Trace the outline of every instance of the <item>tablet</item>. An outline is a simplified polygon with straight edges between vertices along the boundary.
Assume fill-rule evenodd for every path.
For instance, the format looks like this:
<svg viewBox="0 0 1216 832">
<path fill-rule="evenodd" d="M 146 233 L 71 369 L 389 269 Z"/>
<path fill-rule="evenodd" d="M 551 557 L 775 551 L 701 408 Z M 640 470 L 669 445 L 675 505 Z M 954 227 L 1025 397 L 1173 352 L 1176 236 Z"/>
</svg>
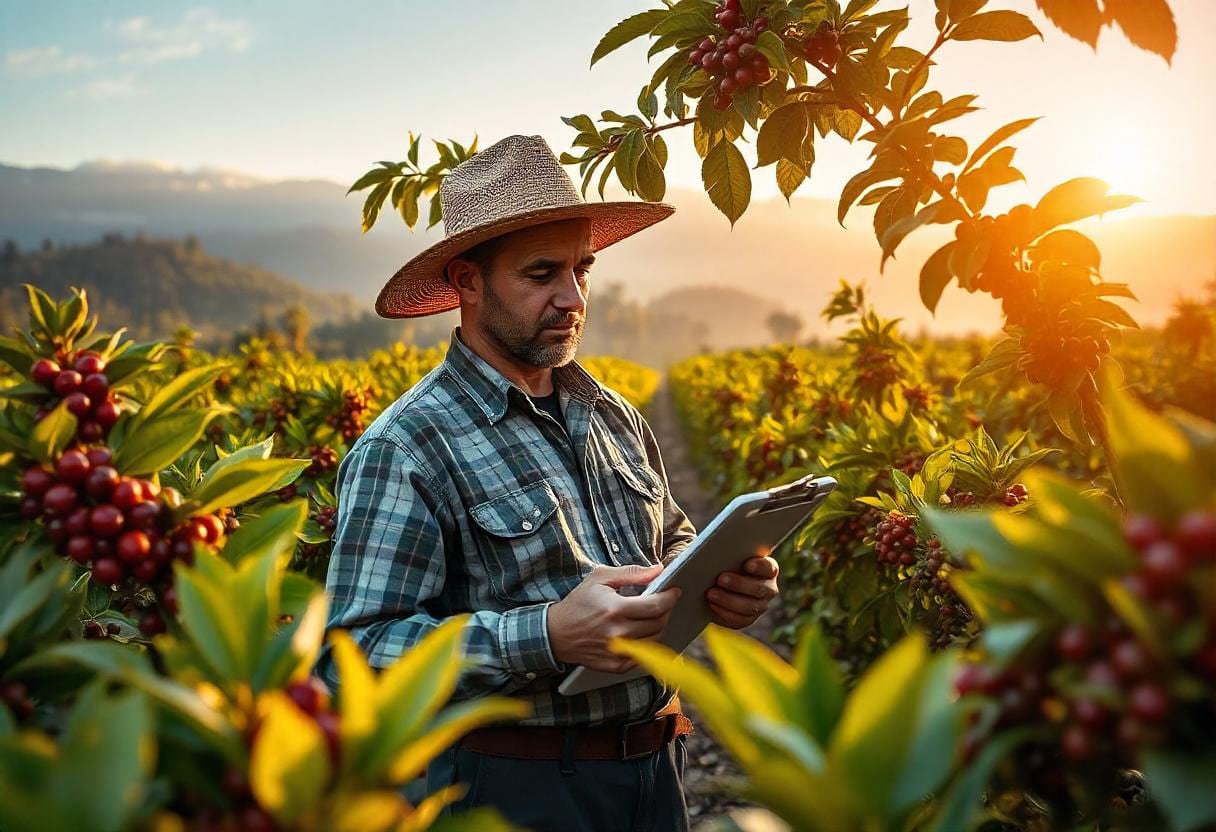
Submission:
<svg viewBox="0 0 1216 832">
<path fill-rule="evenodd" d="M 680 653 L 711 623 L 712 616 L 705 594 L 715 583 L 720 572 L 738 570 L 744 561 L 754 556 L 766 556 L 774 550 L 825 501 L 837 484 L 834 478 L 808 475 L 792 483 L 738 496 L 729 503 L 664 570 L 639 595 L 648 595 L 673 586 L 681 588 L 682 593 L 659 642 Z M 610 673 L 579 666 L 566 676 L 557 689 L 562 694 L 573 695 L 647 675 L 645 668 L 637 666 L 623 673 Z"/>
</svg>

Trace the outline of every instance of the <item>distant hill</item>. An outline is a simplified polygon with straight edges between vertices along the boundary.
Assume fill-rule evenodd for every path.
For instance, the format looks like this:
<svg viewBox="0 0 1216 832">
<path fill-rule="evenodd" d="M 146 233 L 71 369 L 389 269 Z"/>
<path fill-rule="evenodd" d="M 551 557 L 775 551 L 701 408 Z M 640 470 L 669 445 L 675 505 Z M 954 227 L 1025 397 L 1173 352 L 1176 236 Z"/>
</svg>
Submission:
<svg viewBox="0 0 1216 832">
<path fill-rule="evenodd" d="M 0 254 L 0 295 L 5 323 L 22 323 L 27 305 L 22 283 L 32 283 L 56 296 L 66 296 L 74 285 L 88 291 L 91 307 L 101 315 L 103 329 L 124 326 L 137 338 L 168 337 L 178 325 L 187 324 L 199 334 L 201 343 L 225 342 L 239 329 L 252 326 L 261 317 L 274 321 L 288 306 L 297 305 L 306 309 L 314 325 L 355 317 L 361 306 L 348 293 L 317 293 L 264 268 L 236 263 L 207 253 L 197 240 L 127 239 L 115 232 L 92 244 L 57 246 L 26 253 L 9 249 Z"/>
<path fill-rule="evenodd" d="M 283 275 L 314 291 L 349 291 L 367 310 L 380 286 L 404 261 L 443 235 L 441 228 L 409 230 L 390 212 L 370 232 L 361 235 L 358 224 L 363 193 L 345 194 L 348 184 L 317 179 L 273 181 L 237 172 L 205 168 L 189 171 L 148 163 L 89 162 L 70 170 L 0 165 L 0 238 L 14 238 L 24 252 L 49 239 L 57 244 L 93 241 L 109 230 L 175 238 L 195 234 L 209 253 Z M 621 283 L 627 296 L 643 303 L 684 287 L 710 285 L 743 289 L 807 320 L 806 336 L 824 333 L 818 313 L 841 278 L 866 281 L 881 313 L 902 316 L 909 331 L 926 325 L 941 333 L 990 330 L 1000 324 L 999 307 L 987 296 L 948 289 L 935 317 L 920 306 L 916 278 L 925 259 L 950 233 L 938 226 L 920 230 L 908 238 L 882 275 L 878 274 L 879 253 L 871 227 L 872 208 L 854 208 L 842 230 L 832 201 L 795 195 L 790 206 L 780 199 L 754 202 L 733 229 L 702 193 L 671 188 L 665 198 L 679 209 L 672 218 L 605 251 L 595 269 L 596 284 Z M 1107 280 L 1128 282 L 1141 300 L 1129 307 L 1144 324 L 1163 323 L 1178 296 L 1199 293 L 1216 272 L 1216 216 L 1121 216 L 1117 213 L 1078 225 L 1100 245 Z M 713 326 L 737 331 L 736 309 L 727 304 L 711 308 Z M 751 340 L 764 340 L 768 333 L 762 327 L 751 332 Z M 608 199 L 624 198 L 609 185 Z M 1019 198 L 1033 201 L 1038 194 L 1022 193 Z"/>
<path fill-rule="evenodd" d="M 778 303 L 749 291 L 717 285 L 684 287 L 671 290 L 651 300 L 648 306 L 653 310 L 664 310 L 706 323 L 702 343 L 715 350 L 749 346 L 770 341 L 766 318 L 781 307 Z"/>
</svg>

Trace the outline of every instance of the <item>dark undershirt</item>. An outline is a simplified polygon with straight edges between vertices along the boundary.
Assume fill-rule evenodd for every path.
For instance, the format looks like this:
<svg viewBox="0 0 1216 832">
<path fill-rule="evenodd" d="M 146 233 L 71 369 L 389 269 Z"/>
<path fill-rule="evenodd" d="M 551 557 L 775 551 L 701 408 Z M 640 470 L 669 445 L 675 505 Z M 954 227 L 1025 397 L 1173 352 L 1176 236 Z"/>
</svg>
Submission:
<svg viewBox="0 0 1216 832">
<path fill-rule="evenodd" d="M 568 431 L 560 406 L 558 391 L 555 387 L 551 394 L 544 396 L 529 396 L 537 408 L 548 413 L 553 416 L 564 432 L 568 435 Z"/>
</svg>

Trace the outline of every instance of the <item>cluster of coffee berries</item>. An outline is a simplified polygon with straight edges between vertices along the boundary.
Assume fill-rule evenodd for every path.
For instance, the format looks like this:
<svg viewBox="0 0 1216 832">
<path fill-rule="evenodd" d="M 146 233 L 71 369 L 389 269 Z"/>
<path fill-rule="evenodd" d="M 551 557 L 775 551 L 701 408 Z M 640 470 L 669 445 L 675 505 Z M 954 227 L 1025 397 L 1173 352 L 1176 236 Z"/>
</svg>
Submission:
<svg viewBox="0 0 1216 832">
<path fill-rule="evenodd" d="M 110 622 L 104 625 L 99 621 L 95 619 L 90 619 L 85 621 L 82 627 L 82 634 L 83 638 L 93 640 L 103 639 L 113 636 L 118 636 L 121 632 L 121 626 L 115 622 Z"/>
<path fill-rule="evenodd" d="M 1016 483 L 1007 489 L 1004 495 L 1001 499 L 1001 503 L 1008 507 L 1014 507 L 1023 503 L 1029 500 L 1029 493 L 1027 487 L 1022 483 Z"/>
<path fill-rule="evenodd" d="M 331 538 L 336 525 L 337 508 L 332 506 L 318 506 L 316 510 L 310 514 L 310 517 L 322 531 L 327 532 Z M 305 561 L 313 560 L 327 548 L 328 542 L 322 543 L 301 543 L 297 549 L 300 558 Z"/>
<path fill-rule="evenodd" d="M 35 705 L 34 701 L 30 698 L 28 688 L 22 681 L 11 680 L 0 680 L 0 705 L 8 708 L 17 721 L 24 721 L 32 715 Z"/>
<path fill-rule="evenodd" d="M 902 391 L 905 400 L 911 412 L 916 413 L 921 413 L 925 412 L 929 409 L 930 399 L 930 391 L 923 386 L 904 387 Z"/>
<path fill-rule="evenodd" d="M 337 429 L 344 440 L 350 442 L 357 438 L 365 428 L 364 418 L 371 406 L 372 390 L 344 390 L 342 405 L 338 414 L 332 414 L 326 417 L 326 424 Z"/>
<path fill-rule="evenodd" d="M 1095 322 L 1085 322 L 1058 321 L 1032 332 L 1023 338 L 1023 348 L 1025 353 L 1024 366 L 1027 379 L 1033 383 L 1056 387 L 1068 383 L 1075 383 L 1076 376 L 1081 371 L 1093 373 L 1099 369 L 1102 357 L 1110 351 L 1109 338 Z"/>
<path fill-rule="evenodd" d="M 723 31 L 721 35 L 704 38 L 689 55 L 688 64 L 701 67 L 713 80 L 713 106 L 718 110 L 725 110 L 730 106 L 734 93 L 765 84 L 774 76 L 767 59 L 756 49 L 755 42 L 758 36 L 768 28 L 768 20 L 758 13 L 751 22 L 744 19 L 740 0 L 725 0 L 716 13 L 715 18 Z"/>
<path fill-rule="evenodd" d="M 895 565 L 911 565 L 916 563 L 916 549 L 918 542 L 915 528 L 916 518 L 898 511 L 891 511 L 875 526 L 875 548 L 880 562 Z"/>
<path fill-rule="evenodd" d="M 1196 510 L 1183 515 L 1172 530 L 1147 515 L 1130 515 L 1125 519 L 1124 532 L 1127 542 L 1140 554 L 1137 570 L 1122 580 L 1129 591 L 1154 609 L 1164 622 L 1175 627 L 1194 614 L 1200 606 L 1200 597 L 1191 581 L 1192 575 L 1203 569 L 1205 575 L 1216 563 L 1216 510 Z M 1207 620 L 1208 636 L 1206 645 L 1199 651 L 1202 656 L 1200 671 L 1215 682 L 1216 654 L 1216 620 Z M 1209 616 L 1216 615 L 1216 611 L 1209 611 Z"/>
<path fill-rule="evenodd" d="M 172 611 L 174 600 L 172 589 L 172 561 L 192 562 L 195 541 L 217 548 L 222 546 L 228 528 L 224 520 L 215 515 L 196 516 L 174 527 L 172 507 L 182 502 L 174 489 L 162 489 L 155 481 L 120 475 L 113 465 L 110 449 L 103 446 L 87 449 L 71 448 L 63 452 L 52 471 L 39 465 L 29 466 L 22 475 L 20 513 L 27 520 L 43 520 L 45 533 L 57 552 L 90 569 L 94 582 L 112 588 L 128 579 L 159 589 L 162 603 Z M 147 636 L 163 631 L 165 624 L 157 612 L 149 610 L 139 624 Z"/>
<path fill-rule="evenodd" d="M 797 392 L 802 382 L 801 372 L 796 363 L 791 360 L 789 356 L 783 356 L 779 361 L 773 371 L 768 377 L 765 385 L 768 396 L 770 409 L 775 412 L 789 403 L 793 394 Z"/>
<path fill-rule="evenodd" d="M 287 391 L 282 398 L 273 398 L 269 403 L 267 410 L 259 410 L 253 414 L 252 423 L 259 428 L 266 426 L 268 422 L 273 424 L 275 432 L 282 432 L 289 418 L 298 411 L 299 403 L 294 391 Z"/>
<path fill-rule="evenodd" d="M 890 351 L 873 345 L 866 345 L 861 348 L 853 360 L 853 366 L 855 374 L 855 386 L 864 394 L 872 397 L 879 394 L 899 380 L 900 371 L 896 358 Z"/>
<path fill-rule="evenodd" d="M 893 462 L 893 467 L 910 477 L 920 472 L 926 459 L 926 455 L 921 450 L 906 450 L 897 454 Z"/>
<path fill-rule="evenodd" d="M 49 395 L 35 413 L 35 420 L 39 421 L 47 415 L 62 401 L 68 411 L 77 417 L 77 437 L 81 442 L 90 443 L 102 440 L 121 415 L 119 404 L 111 392 L 109 380 L 105 373 L 106 363 L 101 354 L 93 351 L 80 351 L 63 356 L 64 362 L 42 358 L 32 365 L 30 372 L 33 382 L 46 388 Z"/>
<path fill-rule="evenodd" d="M 842 55 L 842 48 L 840 43 L 839 32 L 830 25 L 827 21 L 823 21 L 815 31 L 805 35 L 802 42 L 804 55 L 807 61 L 813 64 L 825 66 L 830 69 L 835 67 Z"/>
<path fill-rule="evenodd" d="M 1033 288 L 1031 276 L 1021 271 L 1021 252 L 1033 237 L 1033 212 L 1029 205 L 1022 204 L 997 217 L 985 215 L 961 222 L 955 228 L 956 239 L 961 243 L 967 244 L 983 239 L 988 240 L 988 251 L 986 259 L 975 278 L 967 288 L 987 292 L 999 299 L 1025 293 Z"/>
<path fill-rule="evenodd" d="M 337 451 L 330 447 L 315 445 L 310 448 L 311 463 L 305 470 L 305 474 L 314 478 L 319 478 L 336 467 L 339 461 Z"/>
<path fill-rule="evenodd" d="M 955 683 L 960 694 L 980 694 L 996 701 L 999 710 L 994 729 L 1045 722 L 1055 727 L 1056 755 L 1070 764 L 1135 766 L 1141 750 L 1177 740 L 1170 730 L 1209 732 L 1216 728 L 1216 708 L 1210 687 L 1216 684 L 1216 621 L 1211 610 L 1203 610 L 1199 584 L 1211 582 L 1211 570 L 1216 564 L 1216 511 L 1194 511 L 1182 517 L 1171 531 L 1144 515 L 1130 515 L 1124 522 L 1124 536 L 1140 555 L 1138 569 L 1123 581 L 1168 634 L 1199 625 L 1193 639 L 1166 639 L 1167 656 L 1147 644 L 1120 616 L 1110 612 L 1096 624 L 1071 623 L 1057 631 L 1049 647 L 1020 657 L 1011 667 L 980 664 L 964 665 Z M 1181 668 L 1193 681 L 1208 685 L 1207 693 L 1170 685 L 1170 675 Z M 965 753 L 974 750 L 985 738 L 978 729 L 970 733 Z"/>
<path fill-rule="evenodd" d="M 332 706 L 330 695 L 324 684 L 314 677 L 291 683 L 283 690 L 288 698 L 306 715 L 315 721 L 325 739 L 327 750 L 332 767 L 336 770 L 339 765 L 341 748 L 339 724 L 339 714 Z"/>
</svg>

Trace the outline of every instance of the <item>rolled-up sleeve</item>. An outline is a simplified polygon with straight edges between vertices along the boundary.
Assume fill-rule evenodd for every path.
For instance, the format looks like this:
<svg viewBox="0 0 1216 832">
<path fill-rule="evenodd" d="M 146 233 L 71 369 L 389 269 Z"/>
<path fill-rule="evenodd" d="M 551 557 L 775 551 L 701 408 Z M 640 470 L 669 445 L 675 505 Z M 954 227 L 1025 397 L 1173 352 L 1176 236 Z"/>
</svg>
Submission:
<svg viewBox="0 0 1216 832">
<path fill-rule="evenodd" d="M 326 628 L 347 629 L 376 669 L 389 666 L 447 619 L 432 614 L 445 587 L 447 553 L 444 539 L 455 539 L 451 508 L 431 474 L 408 449 L 388 438 L 369 438 L 344 458 L 337 474 L 338 507 L 333 548 L 325 585 L 332 601 Z M 531 683 L 537 676 L 563 670 L 552 654 L 547 633 L 547 608 L 552 602 L 521 606 L 502 613 L 485 610 L 473 612 L 467 626 L 466 655 L 475 661 L 460 677 L 454 698 L 463 699 L 494 693 L 509 694 Z M 333 688 L 339 684 L 328 643 L 319 655 L 315 672 Z"/>
</svg>

